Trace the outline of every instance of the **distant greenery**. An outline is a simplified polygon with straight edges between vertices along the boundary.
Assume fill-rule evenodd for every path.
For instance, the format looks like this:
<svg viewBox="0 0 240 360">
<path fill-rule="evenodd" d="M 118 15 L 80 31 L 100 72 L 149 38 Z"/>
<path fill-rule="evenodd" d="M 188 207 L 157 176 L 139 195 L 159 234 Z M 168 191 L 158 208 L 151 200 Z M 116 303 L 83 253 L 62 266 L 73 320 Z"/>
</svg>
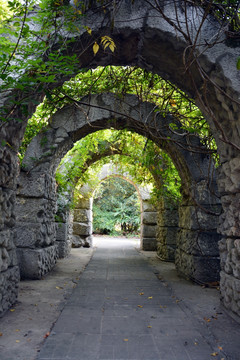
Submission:
<svg viewBox="0 0 240 360">
<path fill-rule="evenodd" d="M 140 222 L 140 204 L 136 190 L 133 185 L 119 177 L 110 177 L 101 183 L 94 194 L 93 213 L 93 229 L 95 233 L 108 234 L 113 234 L 120 233 L 125 235 L 139 232 Z"/>
<path fill-rule="evenodd" d="M 112 130 L 108 129 L 99 131 L 89 135 L 77 142 L 74 146 L 63 159 L 56 174 L 56 178 L 59 190 L 64 192 L 68 187 L 76 188 L 76 194 L 83 184 L 88 183 L 93 189 L 99 184 L 98 173 L 103 165 L 110 162 L 123 174 L 127 171 L 128 173 L 136 183 L 143 186 L 151 184 L 153 193 L 156 198 L 161 195 L 172 198 L 177 201 L 181 198 L 180 191 L 181 181 L 177 171 L 169 156 L 150 140 L 138 134 L 125 130 Z"/>
</svg>

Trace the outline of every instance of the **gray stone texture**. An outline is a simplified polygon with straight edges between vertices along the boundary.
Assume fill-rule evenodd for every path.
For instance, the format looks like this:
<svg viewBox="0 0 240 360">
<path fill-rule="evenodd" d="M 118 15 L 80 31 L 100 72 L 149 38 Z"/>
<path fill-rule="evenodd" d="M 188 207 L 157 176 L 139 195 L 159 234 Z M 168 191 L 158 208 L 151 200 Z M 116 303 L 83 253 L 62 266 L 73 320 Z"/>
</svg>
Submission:
<svg viewBox="0 0 240 360">
<path fill-rule="evenodd" d="M 216 83 L 218 87 L 209 86 L 207 90 L 207 100 L 216 119 L 212 119 L 207 115 L 210 126 L 216 140 L 221 164 L 219 171 L 219 189 L 223 202 L 223 212 L 218 230 L 224 240 L 240 238 L 239 217 L 240 212 L 239 205 L 239 144 L 240 132 L 239 103 L 234 101 L 239 99 L 240 79 L 236 64 L 236 60 L 239 55 L 239 49 L 233 39 L 227 39 L 225 32 L 220 31 L 217 45 L 205 47 L 208 42 L 215 41 L 219 24 L 210 18 L 202 24 L 200 34 L 197 25 L 201 23 L 201 12 L 196 8 L 186 9 L 188 15 L 187 30 L 184 11 L 170 3 L 163 9 L 168 17 L 182 26 L 183 31 L 188 31 L 197 42 L 195 49 L 199 51 L 198 62 L 211 81 Z M 203 90 L 203 81 L 195 67 L 191 73 L 191 79 L 182 62 L 184 52 L 188 45 L 182 34 L 164 20 L 160 20 L 160 15 L 144 1 L 123 1 L 115 14 L 114 28 L 111 35 L 117 42 L 117 50 L 112 58 L 103 53 L 93 58 L 91 49 L 78 59 L 82 67 L 94 67 L 111 63 L 116 65 L 127 64 L 141 67 L 168 79 L 194 98 L 196 89 Z M 161 124 L 161 128 L 154 127 L 154 132 L 165 138 L 169 135 L 167 131 L 169 121 L 173 122 L 167 115 L 164 120 L 159 114 L 149 117 L 152 107 L 145 103 L 139 111 L 136 98 L 126 99 L 129 106 L 117 103 L 110 99 L 109 95 L 101 96 L 92 96 L 91 103 L 96 107 L 90 108 L 86 106 L 81 114 L 79 109 L 68 107 L 54 114 L 50 130 L 36 137 L 28 150 L 24 162 L 26 170 L 33 169 L 52 174 L 56 168 L 62 155 L 70 149 L 73 143 L 91 130 L 94 124 L 117 127 L 119 125 L 138 130 L 140 124 L 142 129 L 153 124 Z M 8 145 L 0 145 L 0 188 L 0 230 L 7 230 L 14 226 L 14 190 L 18 170 L 17 153 L 26 125 L 26 114 L 17 106 L 11 112 L 11 118 L 1 126 L 1 140 Z M 186 191 L 192 185 L 191 178 L 198 181 L 205 180 L 205 175 L 209 170 L 208 156 L 187 153 L 184 149 L 178 149 L 173 143 L 159 141 L 160 146 L 171 154 L 179 172 Z M 227 249 L 227 256 L 225 250 L 221 252 L 221 262 L 227 263 L 222 271 L 222 291 L 231 293 L 232 300 L 226 303 L 229 309 L 240 316 L 240 305 L 235 306 L 233 300 L 238 294 L 235 285 L 236 277 L 227 273 L 232 266 L 234 255 Z M 99 23 L 105 30 L 108 17 L 100 10 L 85 16 L 85 23 L 90 26 L 93 32 L 100 33 Z M 193 217 L 193 212 L 189 209 L 185 211 L 181 209 L 181 228 L 191 230 L 199 230 L 197 222 Z M 70 56 L 76 49 L 81 48 L 86 31 L 84 27 L 76 35 L 76 43 L 74 47 L 70 41 L 67 51 Z M 16 96 L 13 90 L 0 95 L 0 106 L 12 107 L 11 96 Z M 215 229 L 216 222 L 213 217 L 209 223 L 204 213 L 199 213 L 198 217 L 207 227 L 205 231 Z M 29 117 L 35 108 L 33 104 L 34 92 L 28 105 Z M 195 100 L 204 114 L 204 95 L 200 100 Z M 112 112 L 116 108 L 126 115 L 115 115 L 113 120 Z M 183 265 L 183 258 L 179 251 L 178 260 Z M 44 137 L 48 140 L 43 147 L 41 144 Z M 170 134 L 173 140 L 178 140 L 177 135 Z M 89 123 L 86 123 L 85 113 L 88 113 Z M 183 267 L 188 274 L 187 261 Z M 46 226 L 46 237 L 51 229 Z M 183 257 L 190 258 L 185 251 Z M 46 244 L 50 241 L 40 240 Z M 139 112 L 143 118 L 139 120 Z M 162 127 L 162 119 L 166 126 Z M 190 142 L 194 137 L 188 137 Z M 177 10 L 178 17 L 174 18 Z M 97 109 L 98 104 L 102 110 Z M 73 34 L 68 34 L 71 39 Z"/>
<path fill-rule="evenodd" d="M 152 237 L 143 237 L 141 240 L 141 249 L 145 251 L 155 251 L 157 250 L 156 237 L 154 236 L 155 237 L 150 238 Z"/>
<path fill-rule="evenodd" d="M 40 279 L 53 268 L 58 258 L 58 245 L 53 245 L 43 248 L 28 249 L 22 248 L 18 248 L 17 253 L 19 260 L 20 273 L 22 279 Z"/>
<path fill-rule="evenodd" d="M 161 260 L 168 261 L 175 261 L 175 254 L 177 237 L 178 227 L 178 206 L 168 199 L 161 198 L 158 203 L 157 210 L 158 210 L 157 215 L 157 253 Z"/>
<path fill-rule="evenodd" d="M 6 311 L 16 302 L 18 294 L 18 285 L 20 277 L 19 271 L 19 267 L 17 266 L 13 266 L 4 271 L 1 271 L 0 276 L 0 317 L 3 316 Z"/>
</svg>

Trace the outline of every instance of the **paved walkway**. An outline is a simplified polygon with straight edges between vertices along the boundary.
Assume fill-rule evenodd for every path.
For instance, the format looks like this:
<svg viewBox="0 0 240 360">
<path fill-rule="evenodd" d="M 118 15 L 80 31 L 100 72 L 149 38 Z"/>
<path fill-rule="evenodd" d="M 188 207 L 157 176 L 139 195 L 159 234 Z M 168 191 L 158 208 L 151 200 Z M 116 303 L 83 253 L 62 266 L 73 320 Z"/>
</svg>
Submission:
<svg viewBox="0 0 240 360">
<path fill-rule="evenodd" d="M 179 301 L 173 295 L 171 289 L 158 279 L 148 261 L 135 250 L 133 243 L 126 240 L 104 241 L 102 245 L 99 243 L 93 258 L 82 275 L 78 284 L 39 353 L 38 360 L 138 360 L 192 360 L 225 359 L 209 343 L 207 333 L 204 335 L 195 320 L 190 318 Z"/>
</svg>

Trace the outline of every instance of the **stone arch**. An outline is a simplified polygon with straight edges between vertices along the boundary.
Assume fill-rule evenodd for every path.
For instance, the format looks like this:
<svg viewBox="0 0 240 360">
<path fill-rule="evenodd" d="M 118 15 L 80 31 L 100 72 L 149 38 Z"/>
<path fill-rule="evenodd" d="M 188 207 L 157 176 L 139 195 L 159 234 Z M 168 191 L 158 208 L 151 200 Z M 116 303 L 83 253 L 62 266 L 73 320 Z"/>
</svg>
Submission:
<svg viewBox="0 0 240 360">
<path fill-rule="evenodd" d="M 110 177 L 120 177 L 132 184 L 137 192 L 140 200 L 141 223 L 140 242 L 141 249 L 145 250 L 156 251 L 156 236 L 157 214 L 156 208 L 154 206 L 151 202 L 151 195 L 150 190 L 147 186 L 145 187 L 138 185 L 127 171 L 123 173 L 109 163 L 104 165 L 101 170 L 97 175 L 99 182 L 100 183 Z M 74 214 L 73 235 L 79 237 L 79 240 L 86 244 L 87 243 L 91 245 L 92 230 L 91 221 L 92 216 L 91 215 L 92 209 L 93 193 L 96 187 L 92 188 L 86 184 L 78 191 L 82 196 L 79 201 L 74 210 Z M 86 219 L 84 222 L 81 218 Z"/>
<path fill-rule="evenodd" d="M 240 278 L 238 267 L 240 229 L 239 224 L 239 214 L 240 192 L 239 185 L 240 161 L 239 150 L 230 143 L 239 144 L 240 135 L 239 128 L 239 104 L 232 101 L 231 97 L 238 100 L 239 96 L 240 73 L 236 69 L 235 60 L 239 54 L 238 46 L 234 40 L 227 39 L 226 34 L 222 32 L 219 36 L 219 43 L 205 49 L 203 44 L 199 46 L 199 55 L 198 60 L 209 79 L 217 83 L 218 87 L 209 87 L 208 98 L 212 113 L 215 113 L 220 126 L 217 128 L 213 121 L 206 115 L 218 144 L 221 164 L 218 181 L 224 211 L 221 217 L 219 232 L 223 237 L 220 246 L 222 261 L 221 289 L 225 306 L 232 311 L 240 316 L 239 304 L 240 296 L 239 288 Z M 183 37 L 175 28 L 170 26 L 159 14 L 154 13 L 154 9 L 150 9 L 148 4 L 139 0 L 132 1 L 128 0 L 122 3 L 116 14 L 115 25 L 111 33 L 109 29 L 109 14 L 90 10 L 86 17 L 86 24 L 91 26 L 95 35 L 105 35 L 107 30 L 114 39 L 117 45 L 117 50 L 114 56 L 101 52 L 94 58 L 91 49 L 83 52 L 84 47 L 88 42 L 87 32 L 80 31 L 74 44 L 70 44 L 67 50 L 69 54 L 76 54 L 82 67 L 95 67 L 99 65 L 113 64 L 118 65 L 134 65 L 159 74 L 164 78 L 170 80 L 196 98 L 198 90 L 203 94 L 202 86 L 203 82 L 197 70 L 191 72 L 197 86 L 194 87 L 183 65 L 182 56 L 187 45 Z M 2 225 L 1 252 L 9 255 L 5 264 L 1 266 L 1 280 L 5 284 L 1 290 L 6 299 L 2 312 L 16 299 L 18 277 L 17 262 L 9 254 L 12 249 L 12 233 L 11 228 L 14 221 L 14 204 L 16 181 L 18 170 L 16 153 L 23 135 L 27 119 L 17 105 L 12 114 L 12 120 L 2 125 L 0 136 L 2 141 L 11 145 L 1 147 L 1 163 L 2 169 L 0 182 L 3 195 L 1 203 L 2 207 Z M 201 28 L 199 40 L 204 39 L 204 43 L 208 43 L 218 33 L 219 25 L 210 16 Z M 188 25 L 194 37 L 197 30 L 194 21 L 201 23 L 202 13 L 200 7 L 189 7 L 186 11 L 190 11 Z M 176 15 L 174 4 L 161 2 L 167 14 Z M 172 20 L 176 21 L 182 19 L 183 27 L 187 26 L 181 10 L 177 5 L 179 17 Z M 9 98 L 9 93 L 4 93 L 0 99 L 0 106 L 6 104 Z M 29 116 L 34 110 L 34 104 L 29 100 Z M 221 138 L 222 134 L 227 134 L 228 142 L 222 142 Z M 52 180 L 46 176 L 40 184 Z M 12 286 L 12 293 L 6 290 Z M 199 107 L 204 110 L 200 100 Z M 10 96 L 16 96 L 11 91 Z M 229 293 L 235 294 L 229 297 Z"/>
<path fill-rule="evenodd" d="M 154 112 L 154 105 L 146 102 L 140 103 L 135 95 L 126 95 L 123 99 L 119 99 L 113 94 L 92 95 L 90 104 L 82 107 L 68 106 L 55 113 L 49 126 L 40 134 L 35 137 L 28 148 L 23 162 L 24 168 L 18 190 L 19 196 L 17 202 L 17 216 L 18 226 L 16 230 L 16 244 L 19 245 L 22 238 L 30 237 L 33 245 L 37 250 L 38 258 L 42 253 L 42 264 L 36 271 L 35 277 L 39 277 L 55 263 L 54 255 L 56 251 L 54 224 L 54 213 L 51 209 L 55 207 L 54 175 L 61 157 L 72 147 L 74 142 L 97 129 L 106 127 L 127 128 L 152 138 L 158 145 L 170 155 L 182 179 L 184 200 L 180 210 L 180 227 L 176 260 L 176 265 L 179 272 L 198 281 L 215 280 L 218 275 L 218 267 L 219 261 L 217 247 L 217 239 L 216 231 L 218 216 L 212 215 L 211 211 L 219 208 L 219 200 L 210 192 L 215 189 L 214 166 L 203 146 L 201 153 L 191 151 L 196 147 L 202 147 L 197 136 L 184 136 L 177 134 L 172 135 L 169 128 L 169 123 L 174 123 L 179 127 L 178 121 L 170 115 L 164 116 Z M 18 249 L 21 259 L 21 264 L 30 264 L 26 249 Z M 36 249 L 27 247 L 32 256 L 36 256 Z M 211 245 L 209 248 L 208 239 L 211 235 Z M 209 182 L 209 170 L 213 174 Z M 207 208 L 208 213 L 203 211 L 203 207 Z M 199 242 L 203 243 L 202 248 L 198 246 Z M 157 135 L 153 136 L 153 130 Z M 168 141 L 171 135 L 172 140 Z M 28 224 L 32 224 L 31 229 Z M 45 253 L 48 248 L 49 253 Z"/>
</svg>

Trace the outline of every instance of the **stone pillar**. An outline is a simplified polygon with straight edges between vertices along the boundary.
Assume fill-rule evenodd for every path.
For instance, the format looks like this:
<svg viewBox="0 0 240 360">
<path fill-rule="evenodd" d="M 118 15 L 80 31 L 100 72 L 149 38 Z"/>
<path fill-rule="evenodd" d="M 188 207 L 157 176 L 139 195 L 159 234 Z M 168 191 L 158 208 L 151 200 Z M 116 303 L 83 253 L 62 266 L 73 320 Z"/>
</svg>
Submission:
<svg viewBox="0 0 240 360">
<path fill-rule="evenodd" d="M 157 248 L 156 243 L 157 217 L 157 213 L 155 207 L 150 201 L 149 199 L 142 199 L 141 226 L 141 249 L 145 251 L 156 251 Z"/>
<path fill-rule="evenodd" d="M 184 199 L 179 208 L 179 228 L 177 240 L 177 247 L 175 261 L 176 267 L 179 273 L 188 278 L 200 284 L 208 282 L 214 282 L 219 280 L 220 260 L 219 256 L 218 241 L 220 240 L 220 236 L 217 232 L 219 217 L 221 210 L 220 200 L 209 191 L 206 180 L 203 180 L 194 186 L 193 191 L 193 195 L 194 203 L 188 199 Z"/>
<path fill-rule="evenodd" d="M 240 317 L 240 183 L 239 179 L 240 175 L 240 157 L 237 157 L 223 164 L 223 165 L 219 172 L 218 184 L 221 195 L 223 210 L 224 211 L 220 218 L 219 227 L 219 232 L 222 236 L 219 246 L 220 250 L 221 266 L 220 280 L 221 298 L 224 305 L 231 315 L 234 315 Z"/>
<path fill-rule="evenodd" d="M 162 199 L 159 199 L 158 207 L 157 220 L 157 253 L 161 260 L 174 262 L 175 258 L 176 245 L 178 229 L 178 206 L 169 199 L 164 199 L 162 196 Z"/>
<path fill-rule="evenodd" d="M 62 258 L 67 257 L 70 253 L 72 246 L 72 242 L 73 222 L 73 215 L 71 211 L 67 211 L 64 215 L 64 217 L 58 218 L 56 224 L 56 243 L 58 246 L 58 254 L 59 258 Z"/>
<path fill-rule="evenodd" d="M 16 179 L 18 172 L 18 167 L 16 153 L 6 146 L 4 148 L 0 147 L 0 171 L 1 175 L 0 180 L 0 317 L 15 303 L 18 294 L 19 270 L 15 246 L 13 240 L 13 234 L 12 227 L 14 226 L 15 220 L 14 206 L 15 198 Z"/>
<path fill-rule="evenodd" d="M 74 211 L 73 228 L 72 243 L 72 247 L 91 247 L 92 245 L 92 206 L 93 198 L 84 197 L 80 199 L 79 199 L 75 207 Z"/>
<path fill-rule="evenodd" d="M 27 173 L 22 171 L 20 174 L 16 202 L 16 225 L 14 229 L 14 241 L 16 246 L 20 269 L 21 278 L 38 279 L 51 270 L 55 264 L 58 257 L 58 247 L 55 242 L 56 238 L 56 226 L 55 222 L 56 202 L 56 190 L 55 180 L 50 174 L 34 172 Z"/>
</svg>

